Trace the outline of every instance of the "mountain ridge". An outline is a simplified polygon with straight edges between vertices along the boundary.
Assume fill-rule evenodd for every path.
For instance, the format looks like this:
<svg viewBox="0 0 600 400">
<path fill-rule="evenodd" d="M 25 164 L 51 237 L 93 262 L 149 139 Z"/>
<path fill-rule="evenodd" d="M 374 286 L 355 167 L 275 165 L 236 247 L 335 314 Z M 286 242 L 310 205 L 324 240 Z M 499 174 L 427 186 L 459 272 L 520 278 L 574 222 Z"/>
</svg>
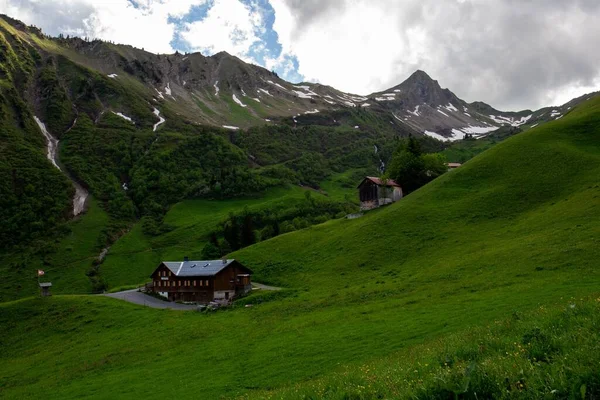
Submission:
<svg viewBox="0 0 600 400">
<path fill-rule="evenodd" d="M 408 129 L 416 135 L 428 135 L 443 141 L 460 140 L 468 134 L 483 137 L 503 126 L 508 126 L 522 129 L 555 119 L 569 111 L 564 107 L 547 107 L 540 110 L 500 111 L 482 102 L 467 103 L 447 88 L 443 88 L 423 70 L 417 70 L 404 81 L 388 89 L 365 96 L 342 92 L 330 86 L 309 82 L 293 83 L 283 80 L 275 73 L 255 64 L 250 64 L 224 51 L 208 56 L 198 53 L 154 54 L 132 46 L 95 40 L 89 41 L 79 38 L 50 38 L 34 27 L 28 27 L 21 22 L 5 16 L 1 18 L 28 38 L 29 42 L 110 77 L 117 83 L 123 79 L 133 79 L 145 86 L 145 97 L 155 106 L 166 103 L 182 117 L 196 124 L 205 124 L 235 129 L 287 121 L 293 125 L 299 124 L 311 114 L 327 114 L 349 108 L 361 108 L 377 114 L 402 131 Z M 47 38 L 46 42 L 40 41 L 37 37 Z"/>
</svg>

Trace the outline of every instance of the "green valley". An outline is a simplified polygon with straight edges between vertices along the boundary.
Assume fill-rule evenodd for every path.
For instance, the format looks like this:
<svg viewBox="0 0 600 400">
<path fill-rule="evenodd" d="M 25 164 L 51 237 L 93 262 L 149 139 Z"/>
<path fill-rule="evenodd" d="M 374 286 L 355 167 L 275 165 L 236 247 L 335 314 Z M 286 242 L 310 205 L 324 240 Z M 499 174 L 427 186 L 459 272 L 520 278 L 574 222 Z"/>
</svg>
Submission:
<svg viewBox="0 0 600 400">
<path fill-rule="evenodd" d="M 600 158 L 600 101 L 596 98 L 574 109 L 565 118 L 514 137 L 481 154 L 460 169 L 448 173 L 394 205 L 371 212 L 356 220 L 336 220 L 283 235 L 238 251 L 232 256 L 253 267 L 256 280 L 287 288 L 274 296 L 254 294 L 232 309 L 211 314 L 151 310 L 101 297 L 59 296 L 49 299 L 27 299 L 1 305 L 4 366 L 0 367 L 4 398 L 34 397 L 41 393 L 56 398 L 109 395 L 128 396 L 147 390 L 147 377 L 157 374 L 180 384 L 153 386 L 153 394 L 187 397 L 253 396 L 343 398 L 348 396 L 371 398 L 388 395 L 429 397 L 462 385 L 461 377 L 472 376 L 473 386 L 464 386 L 465 393 L 476 389 L 497 397 L 540 397 L 554 388 L 564 395 L 579 393 L 585 383 L 588 396 L 597 392 L 594 341 L 569 337 L 577 325 L 591 333 L 599 312 L 595 297 L 579 301 L 597 293 L 600 224 L 598 219 Z M 369 387 L 369 381 L 390 374 L 389 363 L 405 370 L 425 370 L 424 374 L 446 374 L 449 384 L 444 386 L 427 375 L 399 390 L 397 380 L 406 373 Z M 545 376 L 558 377 L 566 365 L 550 354 L 565 354 L 585 364 L 552 385 L 544 383 Z M 501 354 L 514 339 L 531 352 L 508 362 Z M 512 371 L 512 364 L 543 362 L 543 373 Z M 488 348 L 477 354 L 460 333 L 476 327 L 473 339 Z M 487 333 L 485 325 L 525 315 L 542 306 L 550 311 L 502 323 Z M 210 366 L 211 379 L 196 379 L 198 370 L 189 365 Z M 487 375 L 492 380 L 506 375 L 510 391 L 485 381 Z M 568 317 L 563 310 L 571 300 L 583 311 Z M 171 219 L 183 221 L 187 212 L 174 207 Z M 348 388 L 346 374 L 363 380 Z M 58 381 L 45 372 L 58 364 Z M 500 370 L 492 373 L 488 364 L 497 360 Z M 448 356 L 441 367 L 430 364 Z M 540 349 L 527 348 L 538 340 Z M 549 339 L 553 348 L 544 350 Z"/>
<path fill-rule="evenodd" d="M 224 52 L 160 54 L 95 38 L 52 36 L 5 15 L 0 18 L 0 399 L 128 398 L 133 397 L 200 399 L 600 399 L 600 94 L 585 95 L 555 107 L 504 113 L 481 101 L 467 103 L 419 69 L 398 85 L 362 97 L 316 83 L 290 83 L 271 71 Z M 171 297 L 176 281 L 188 260 L 191 273 L 176 282 L 196 297 Z M 229 267 L 236 273 L 218 278 L 232 290 L 216 300 L 215 277 Z M 129 12 L 144 6 L 127 2 Z M 171 23 L 187 23 L 168 13 Z"/>
</svg>

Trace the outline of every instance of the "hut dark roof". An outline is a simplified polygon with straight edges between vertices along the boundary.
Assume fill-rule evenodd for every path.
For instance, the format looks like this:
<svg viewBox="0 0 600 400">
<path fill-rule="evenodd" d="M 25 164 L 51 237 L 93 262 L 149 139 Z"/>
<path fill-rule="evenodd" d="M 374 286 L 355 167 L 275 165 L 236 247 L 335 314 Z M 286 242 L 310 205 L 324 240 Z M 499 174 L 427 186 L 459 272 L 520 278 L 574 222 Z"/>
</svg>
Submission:
<svg viewBox="0 0 600 400">
<path fill-rule="evenodd" d="M 391 179 L 386 180 L 385 183 L 379 178 L 375 177 L 366 177 L 361 183 L 358 187 L 361 187 L 366 181 L 370 181 L 374 183 L 379 186 L 394 187 L 400 187 L 400 185 L 393 180 Z"/>
</svg>

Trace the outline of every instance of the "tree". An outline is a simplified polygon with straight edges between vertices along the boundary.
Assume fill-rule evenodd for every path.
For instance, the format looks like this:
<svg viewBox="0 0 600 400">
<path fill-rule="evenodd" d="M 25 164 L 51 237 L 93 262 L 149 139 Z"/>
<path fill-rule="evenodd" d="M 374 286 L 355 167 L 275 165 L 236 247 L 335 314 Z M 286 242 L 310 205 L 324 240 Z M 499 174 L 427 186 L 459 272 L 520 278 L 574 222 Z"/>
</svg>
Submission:
<svg viewBox="0 0 600 400">
<path fill-rule="evenodd" d="M 233 251 L 240 249 L 240 232 L 239 227 L 236 216 L 230 213 L 230 218 L 225 224 L 223 231 L 225 240 L 226 240 Z"/>
<path fill-rule="evenodd" d="M 420 155 L 416 155 L 404 148 L 400 148 L 394 155 L 391 162 L 388 170 L 390 177 L 400 184 L 405 192 L 406 194 L 414 191 L 420 187 L 425 183 L 425 168 L 424 163 Z"/>
<path fill-rule="evenodd" d="M 436 153 L 431 154 L 426 154 L 422 155 L 426 176 L 431 180 L 447 172 L 446 158 L 442 154 Z"/>
<path fill-rule="evenodd" d="M 253 226 L 253 218 L 250 213 L 246 213 L 244 216 L 242 228 L 241 233 L 241 246 L 244 247 L 250 246 L 256 242 L 255 237 Z"/>
<path fill-rule="evenodd" d="M 434 153 L 424 154 L 420 142 L 415 138 L 411 136 L 400 145 L 393 156 L 388 169 L 389 178 L 393 179 L 400 184 L 406 194 L 410 193 L 446 172 L 445 158 L 440 154 Z"/>
<path fill-rule="evenodd" d="M 202 259 L 206 260 L 210 260 L 217 259 L 221 257 L 221 253 L 220 249 L 211 242 L 208 242 L 204 247 L 201 255 Z"/>
</svg>

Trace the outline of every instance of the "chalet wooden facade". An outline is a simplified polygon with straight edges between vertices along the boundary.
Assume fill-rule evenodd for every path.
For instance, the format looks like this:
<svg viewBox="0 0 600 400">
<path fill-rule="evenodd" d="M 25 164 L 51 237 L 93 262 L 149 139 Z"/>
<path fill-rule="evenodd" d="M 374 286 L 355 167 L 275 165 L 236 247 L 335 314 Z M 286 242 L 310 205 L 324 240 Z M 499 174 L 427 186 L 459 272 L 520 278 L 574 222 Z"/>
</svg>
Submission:
<svg viewBox="0 0 600 400">
<path fill-rule="evenodd" d="M 207 304 L 212 301 L 228 302 L 237 296 L 248 293 L 251 289 L 251 279 L 252 271 L 235 260 L 189 261 L 186 256 L 185 261 L 171 262 L 162 262 L 151 275 L 152 282 L 149 286 L 150 290 L 161 295 L 171 301 L 177 301 Z"/>
<path fill-rule="evenodd" d="M 369 210 L 388 204 L 395 202 L 403 198 L 403 192 L 401 186 L 392 180 L 383 181 L 379 178 L 373 177 L 366 177 L 358 187 L 359 192 L 360 204 L 361 210 Z"/>
</svg>

